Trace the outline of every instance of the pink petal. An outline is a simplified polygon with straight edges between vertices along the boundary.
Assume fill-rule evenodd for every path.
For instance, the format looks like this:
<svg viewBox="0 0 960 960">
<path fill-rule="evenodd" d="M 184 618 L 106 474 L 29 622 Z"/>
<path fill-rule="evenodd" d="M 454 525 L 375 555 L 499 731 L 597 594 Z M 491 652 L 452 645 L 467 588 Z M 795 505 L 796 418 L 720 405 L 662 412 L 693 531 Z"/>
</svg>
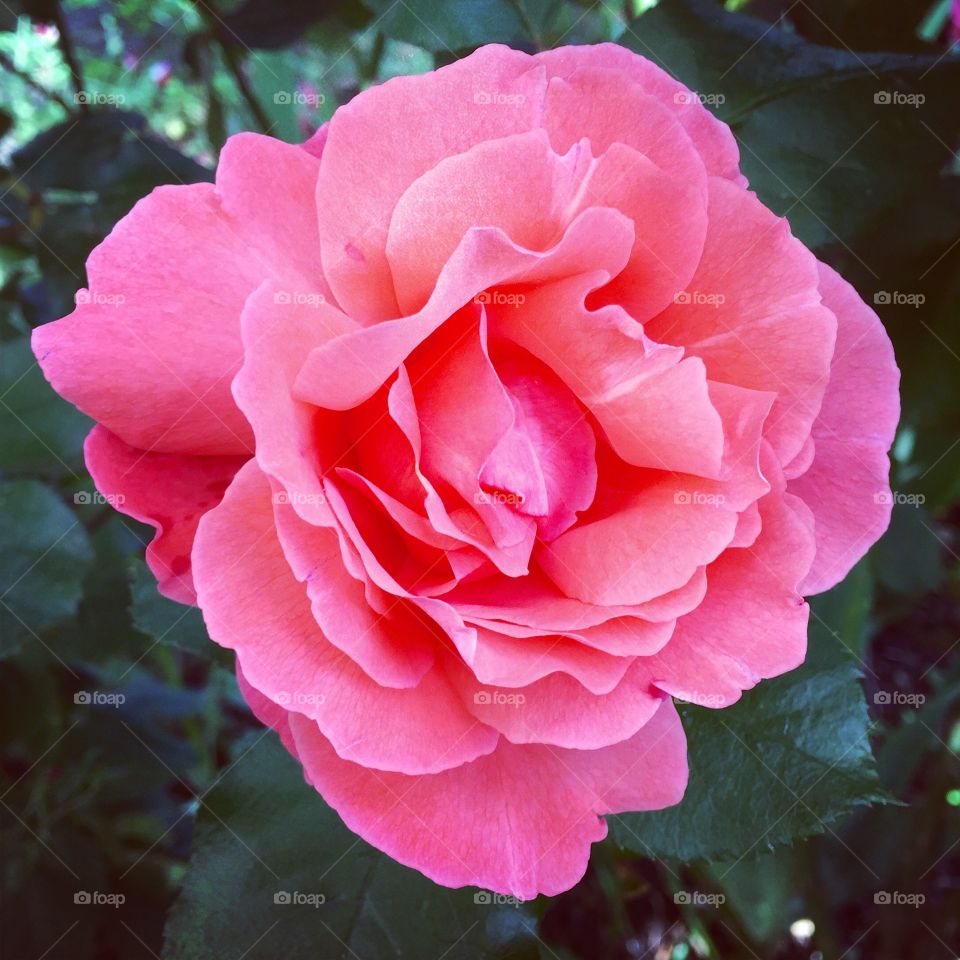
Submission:
<svg viewBox="0 0 960 960">
<path fill-rule="evenodd" d="M 683 345 L 687 354 L 704 358 L 709 379 L 778 394 L 765 431 L 784 464 L 788 462 L 802 449 L 819 410 L 828 379 L 836 321 L 820 302 L 815 258 L 790 232 L 787 221 L 772 214 L 755 196 L 720 178 L 710 179 L 709 227 L 700 266 L 677 302 L 645 326 L 646 333 L 659 342 Z"/>
<path fill-rule="evenodd" d="M 434 663 L 432 636 L 409 610 L 407 605 L 391 596 L 382 614 L 375 610 L 368 603 L 366 582 L 351 575 L 344 563 L 340 539 L 333 530 L 311 525 L 300 518 L 288 504 L 275 504 L 274 512 L 277 534 L 285 556 L 293 574 L 305 587 L 316 623 L 327 641 L 350 657 L 369 677 L 382 686 L 397 688 L 415 687 Z M 397 644 L 397 637 L 402 637 L 404 642 Z"/>
<path fill-rule="evenodd" d="M 678 348 L 659 346 L 645 337 L 643 327 L 619 306 L 611 305 L 589 310 L 584 302 L 589 292 L 599 284 L 596 274 L 585 273 L 529 291 L 526 302 L 517 311 L 501 311 L 490 324 L 493 333 L 516 342 L 556 372 L 579 399 L 593 413 L 620 457 L 633 465 L 719 477 L 724 442 L 722 421 L 710 401 L 704 364 L 697 358 L 685 359 Z"/>
<path fill-rule="evenodd" d="M 270 700 L 316 721 L 339 755 L 378 770 L 393 770 L 416 774 L 458 766 L 494 749 L 497 733 L 477 723 L 466 712 L 441 670 L 430 670 L 417 688 L 395 689 L 379 686 L 340 650 L 330 644 L 318 628 L 305 592 L 288 566 L 276 537 L 269 482 L 252 460 L 238 474 L 220 505 L 201 521 L 194 550 L 194 574 L 199 602 L 212 640 L 236 651 L 246 680 Z"/>
<path fill-rule="evenodd" d="M 537 556 L 542 569 L 565 594 L 588 603 L 620 605 L 642 603 L 679 588 L 690 580 L 698 568 L 715 560 L 732 539 L 738 516 L 722 502 L 697 502 L 682 485 L 682 478 L 665 475 L 623 501 L 620 511 L 602 519 L 583 523 L 538 551 Z"/>
<path fill-rule="evenodd" d="M 651 622 L 632 616 L 617 617 L 607 614 L 609 619 L 595 625 L 581 628 L 538 628 L 503 620 L 485 619 L 469 614 L 458 606 L 469 624 L 511 637 L 524 638 L 552 635 L 571 638 L 591 648 L 619 657 L 645 656 L 658 652 L 668 641 L 674 629 L 675 620 Z M 502 610 L 499 615 L 508 616 L 510 611 Z M 601 608 L 608 611 L 615 608 Z"/>
<path fill-rule="evenodd" d="M 727 178 L 739 184 L 746 183 L 739 172 L 739 151 L 735 140 L 728 126 L 715 118 L 691 91 L 649 60 L 636 54 L 617 44 L 604 43 L 599 45 L 565 46 L 538 54 L 536 60 L 547 67 L 549 75 L 575 79 L 579 70 L 598 68 L 624 72 L 643 92 L 656 98 L 676 116 L 702 157 L 708 173 Z"/>
<path fill-rule="evenodd" d="M 406 367 L 401 367 L 389 391 L 389 410 L 391 418 L 400 428 L 406 437 L 413 455 L 415 473 L 424 491 L 423 506 L 432 526 L 439 534 L 457 539 L 467 545 L 474 547 L 488 558 L 507 576 L 521 576 L 526 572 L 534 528 L 530 526 L 527 537 L 512 545 L 502 546 L 493 541 L 488 530 L 472 507 L 452 508 L 449 512 L 434 486 L 421 470 L 422 444 L 419 417 Z"/>
<path fill-rule="evenodd" d="M 253 453 L 250 427 L 230 396 L 230 382 L 242 362 L 239 318 L 245 299 L 266 277 L 276 277 L 293 289 L 309 289 L 321 277 L 313 196 L 319 161 L 302 149 L 254 134 L 239 134 L 224 145 L 215 185 L 163 186 L 140 201 L 91 254 L 86 265 L 90 291 L 80 291 L 77 309 L 69 316 L 34 330 L 32 347 L 47 378 L 58 392 L 132 446 L 157 452 L 208 455 Z"/>
<path fill-rule="evenodd" d="M 622 71 L 598 67 L 585 63 L 567 76 L 552 76 L 548 84 L 543 124 L 557 153 L 563 153 L 582 138 L 590 140 L 592 154 L 599 156 L 614 144 L 620 143 L 644 155 L 659 168 L 700 184 L 702 191 L 706 191 L 706 173 L 703 160 L 679 119 L 674 105 L 668 106 L 643 91 L 639 85 L 626 79 Z"/>
<path fill-rule="evenodd" d="M 708 568 L 708 592 L 701 606 L 678 621 L 673 637 L 663 650 L 642 662 L 650 680 L 668 694 L 706 706 L 723 707 L 739 699 L 742 690 L 753 687 L 759 680 L 783 674 L 804 662 L 809 608 L 797 590 L 813 559 L 814 548 L 809 512 L 798 498 L 775 491 L 759 502 L 762 530 L 754 545 L 730 549 Z"/>
<path fill-rule="evenodd" d="M 522 687 L 555 673 L 566 673 L 594 694 L 607 694 L 619 683 L 630 666 L 631 658 L 614 655 L 560 635 L 517 638 L 503 631 L 510 628 L 497 623 L 487 627 L 477 627 L 475 643 L 471 647 L 462 642 L 457 645 L 458 652 L 479 682 L 502 687 Z"/>
<path fill-rule="evenodd" d="M 616 618 L 635 616 L 654 622 L 666 622 L 695 608 L 703 598 L 706 588 L 706 578 L 702 567 L 680 588 L 643 604 L 631 605 L 593 605 L 567 596 L 537 570 L 526 577 L 513 579 L 505 578 L 460 586 L 446 598 L 467 618 L 502 620 L 535 628 L 542 632 L 583 631 Z"/>
<path fill-rule="evenodd" d="M 129 446 L 102 426 L 96 424 L 87 437 L 84 448 L 86 462 L 97 489 L 118 511 L 155 527 L 156 534 L 146 551 L 146 561 L 157 579 L 160 592 L 171 599 L 191 605 L 196 603 L 191 568 L 191 554 L 198 523 L 204 514 L 219 503 L 226 489 L 246 458 L 227 456 L 196 457 L 146 452 Z"/>
<path fill-rule="evenodd" d="M 317 190 L 324 270 L 346 312 L 363 323 L 400 315 L 385 254 L 387 230 L 393 209 L 406 188 L 445 157 L 464 152 L 475 144 L 532 129 L 541 113 L 545 79 L 528 56 L 499 46 L 486 46 L 448 66 L 425 75 L 398 77 L 364 92 L 336 111 L 330 123 Z"/>
<path fill-rule="evenodd" d="M 529 250 L 545 250 L 553 245 L 579 213 L 594 206 L 618 209 L 634 223 L 636 238 L 627 266 L 603 293 L 607 301 L 619 302 L 641 321 L 665 308 L 694 274 L 706 230 L 706 204 L 702 184 L 665 172 L 640 153 L 618 142 L 594 159 L 587 140 L 576 142 L 563 156 L 554 152 L 543 129 L 512 137 L 480 143 L 467 152 L 445 158 L 408 188 L 397 204 L 391 219 L 387 253 L 401 310 L 409 314 L 426 304 L 447 261 L 468 231 L 477 226 L 499 228 L 518 245 Z"/>
<path fill-rule="evenodd" d="M 829 383 L 819 415 L 813 427 L 815 453 L 812 465 L 797 479 L 791 480 L 787 489 L 801 497 L 814 513 L 817 553 L 814 565 L 801 587 L 805 594 L 816 594 L 839 582 L 888 526 L 892 501 L 888 481 L 889 463 L 886 453 L 893 439 L 899 415 L 898 374 L 890 342 L 876 314 L 861 300 L 856 291 L 831 268 L 820 264 L 820 288 L 824 302 L 837 316 L 838 330 Z"/>
<path fill-rule="evenodd" d="M 657 314 L 672 302 L 675 294 L 689 284 L 700 260 L 707 229 L 707 205 L 702 180 L 683 177 L 672 166 L 669 171 L 660 170 L 648 158 L 621 143 L 614 143 L 596 162 L 586 176 L 580 200 L 581 207 L 606 206 L 618 209 L 634 222 L 636 238 L 627 267 L 594 297 L 597 303 L 617 303 L 642 322 Z"/>
<path fill-rule="evenodd" d="M 374 394 L 391 376 L 415 348 L 443 324 L 459 308 L 491 286 L 517 282 L 540 283 L 584 269 L 607 269 L 606 279 L 621 268 L 632 240 L 632 227 L 621 214 L 611 210 L 590 209 L 577 216 L 553 247 L 543 253 L 520 248 L 497 228 L 471 227 L 447 262 L 427 305 L 418 314 L 378 323 L 324 345 L 311 353 L 297 382 L 297 393 L 303 399 L 333 410 L 351 409 Z"/>
<path fill-rule="evenodd" d="M 235 663 L 238 686 L 242 695 L 256 718 L 262 723 L 277 732 L 284 747 L 295 757 L 299 760 L 289 721 L 290 713 L 285 709 L 266 697 L 248 683 L 242 672 L 239 661 Z"/>
<path fill-rule="evenodd" d="M 482 684 L 466 669 L 453 674 L 455 685 L 459 687 L 466 709 L 481 721 L 495 728 L 512 743 L 542 743 L 570 749 L 593 750 L 609 746 L 630 738 L 655 714 L 664 696 L 652 689 L 645 671 L 634 667 L 629 669 L 614 689 L 598 697 L 567 674 L 554 673 L 519 689 L 497 687 Z"/>
<path fill-rule="evenodd" d="M 572 887 L 585 872 L 591 844 L 606 836 L 600 814 L 660 808 L 679 802 L 686 784 L 685 738 L 674 708 L 667 701 L 637 734 L 621 743 L 595 751 L 568 750 L 543 745 L 514 745 L 503 739 L 492 754 L 437 775 L 417 777 L 378 773 L 340 759 L 313 723 L 293 713 L 289 722 L 308 778 L 352 830 L 396 860 L 416 868 L 437 882 L 450 887 L 473 885 L 530 900 L 539 893 L 554 895 Z"/>
<path fill-rule="evenodd" d="M 577 513 L 586 509 L 593 500 L 597 479 L 595 455 L 596 441 L 586 415 L 569 390 L 549 367 L 524 352 L 513 350 L 496 356 L 497 373 L 513 401 L 516 417 L 510 436 L 517 442 L 521 451 L 529 451 L 530 463 L 508 457 L 501 459 L 501 446 L 488 459 L 481 474 L 481 481 L 493 488 L 518 492 L 523 496 L 520 512 L 538 517 L 538 535 L 543 540 L 550 541 L 576 522 Z M 538 485 L 530 486 L 530 477 L 537 477 Z"/>
<path fill-rule="evenodd" d="M 242 316 L 242 333 L 245 352 L 243 365 L 233 382 L 233 395 L 252 426 L 256 440 L 256 459 L 262 470 L 285 488 L 293 508 L 306 519 L 318 523 L 332 523 L 324 500 L 314 439 L 316 409 L 293 396 L 292 386 L 306 357 L 312 349 L 355 328 L 354 324 L 327 301 L 321 289 L 283 290 L 276 281 L 266 281 L 247 299 Z"/>
<path fill-rule="evenodd" d="M 422 439 L 421 464 L 423 472 L 435 486 L 445 484 L 452 488 L 484 521 L 494 542 L 504 548 L 524 542 L 531 549 L 536 528 L 535 522 L 513 510 L 509 505 L 481 496 L 480 480 L 482 470 L 502 439 L 513 427 L 516 415 L 511 399 L 490 360 L 487 346 L 486 323 L 482 309 L 465 309 L 436 333 L 424 350 L 417 352 L 408 367 L 418 414 Z"/>
</svg>

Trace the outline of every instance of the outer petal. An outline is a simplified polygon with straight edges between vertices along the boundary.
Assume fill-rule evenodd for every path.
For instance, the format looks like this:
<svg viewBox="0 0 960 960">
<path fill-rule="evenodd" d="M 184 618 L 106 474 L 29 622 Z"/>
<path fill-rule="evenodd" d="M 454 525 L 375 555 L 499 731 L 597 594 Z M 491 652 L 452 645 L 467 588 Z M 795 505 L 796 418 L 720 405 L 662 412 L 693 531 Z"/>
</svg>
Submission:
<svg viewBox="0 0 960 960">
<path fill-rule="evenodd" d="M 540 633 L 551 632 L 580 631 L 617 618 L 636 616 L 652 622 L 665 622 L 689 612 L 701 603 L 706 589 L 706 577 L 701 567 L 685 585 L 648 603 L 636 605 L 594 605 L 574 599 L 564 594 L 537 570 L 523 578 L 504 578 L 491 582 L 462 585 L 447 597 L 464 615 L 473 618 L 498 619 L 539 629 Z"/>
<path fill-rule="evenodd" d="M 396 78 L 364 92 L 336 112 L 330 123 L 317 190 L 324 269 L 344 310 L 363 323 L 399 315 L 385 253 L 387 227 L 397 201 L 410 184 L 445 157 L 460 153 L 480 142 L 526 131 L 534 127 L 541 112 L 545 79 L 530 57 L 502 46 L 488 46 L 431 74 Z"/>
<path fill-rule="evenodd" d="M 461 641 L 458 650 L 480 683 L 515 688 L 524 687 L 554 673 L 566 673 L 594 694 L 606 694 L 616 687 L 630 667 L 631 658 L 609 654 L 564 636 L 529 636 L 518 638 L 496 624 L 489 627 L 477 627 L 475 644 L 471 647 Z"/>
<path fill-rule="evenodd" d="M 158 581 L 160 593 L 172 599 L 189 605 L 196 602 L 191 570 L 191 553 L 198 524 L 203 514 L 219 503 L 226 489 L 246 458 L 229 456 L 194 457 L 171 454 L 148 453 L 129 446 L 102 426 L 96 425 L 87 437 L 84 449 L 86 462 L 98 490 L 121 512 L 153 526 L 157 532 L 146 552 L 147 562 Z"/>
<path fill-rule="evenodd" d="M 583 64 L 567 76 L 553 76 L 548 82 L 543 124 L 555 149 L 562 154 L 582 138 L 587 138 L 595 155 L 601 154 L 614 144 L 623 144 L 647 157 L 660 168 L 692 181 L 698 181 L 706 189 L 706 173 L 702 157 L 678 118 L 675 105 L 667 106 L 625 77 L 622 71 Z"/>
<path fill-rule="evenodd" d="M 340 540 L 332 529 L 313 526 L 299 518 L 288 503 L 275 503 L 274 514 L 278 536 L 286 558 L 296 578 L 304 583 L 316 623 L 328 641 L 355 661 L 368 676 L 382 686 L 400 688 L 416 687 L 434 662 L 432 635 L 411 611 L 407 603 L 392 597 L 382 613 L 370 606 L 366 594 L 371 584 L 351 575 L 344 562 Z"/>
<path fill-rule="evenodd" d="M 437 775 L 417 777 L 378 773 L 340 759 L 312 722 L 292 713 L 289 723 L 308 779 L 339 813 L 348 827 L 395 859 L 417 869 L 439 883 L 452 887 L 474 885 L 526 899 L 559 893 L 572 887 L 585 872 L 591 844 L 605 837 L 606 827 L 598 814 L 661 808 L 680 801 L 687 781 L 684 734 L 673 705 L 667 700 L 641 730 L 628 740 L 597 751 L 579 751 L 540 745 L 515 745 L 502 740 L 493 754 Z"/>
<path fill-rule="evenodd" d="M 651 687 L 645 671 L 633 666 L 611 692 L 596 696 L 567 674 L 555 673 L 520 689 L 490 687 L 482 685 L 466 670 L 453 675 L 467 709 L 480 720 L 498 730 L 513 743 L 540 743 L 581 750 L 593 750 L 620 742 L 634 735 L 658 709 L 664 696 Z"/>
<path fill-rule="evenodd" d="M 33 349 L 47 378 L 58 392 L 132 446 L 162 452 L 204 455 L 253 453 L 249 426 L 231 398 L 230 383 L 242 360 L 239 318 L 246 297 L 267 277 L 277 277 L 291 290 L 311 289 L 321 275 L 313 195 L 319 161 L 301 148 L 253 134 L 239 134 L 225 144 L 217 173 L 217 185 L 163 186 L 140 201 L 91 254 L 87 263 L 89 290 L 78 293 L 78 307 L 71 315 L 33 331 Z"/>
<path fill-rule="evenodd" d="M 649 60 L 612 42 L 589 46 L 567 46 L 537 54 L 536 60 L 547 68 L 549 76 L 576 78 L 577 71 L 600 68 L 622 72 L 644 92 L 659 99 L 662 104 L 672 110 L 703 158 L 708 173 L 727 178 L 739 184 L 746 183 L 739 171 L 739 152 L 734 138 L 728 126 L 714 117 L 703 105 L 694 93 Z"/>
<path fill-rule="evenodd" d="M 815 563 L 800 588 L 806 594 L 818 593 L 838 583 L 885 530 L 889 522 L 892 500 L 888 483 L 889 462 L 887 455 L 899 419 L 898 372 L 889 339 L 875 313 L 864 303 L 854 289 L 832 269 L 820 263 L 820 289 L 825 305 L 835 313 L 839 324 L 828 386 L 820 413 L 813 427 L 814 461 L 807 471 L 789 484 L 788 489 L 802 498 L 814 514 L 817 549 Z"/>
<path fill-rule="evenodd" d="M 827 383 L 836 327 L 835 317 L 820 302 L 816 259 L 790 232 L 786 219 L 778 218 L 753 195 L 720 178 L 710 178 L 709 228 L 702 258 L 693 279 L 676 303 L 645 326 L 645 332 L 656 341 L 684 346 L 687 354 L 703 358 L 709 379 L 778 394 L 764 431 L 785 465 L 803 448 L 820 407 Z"/>
<path fill-rule="evenodd" d="M 708 570 L 708 592 L 702 604 L 693 612 L 679 619 L 673 637 L 661 652 L 641 662 L 651 681 L 667 693 L 706 706 L 723 707 L 739 699 L 742 690 L 752 688 L 759 680 L 783 674 L 804 662 L 809 608 L 797 590 L 813 559 L 814 547 L 809 513 L 798 498 L 775 490 L 760 502 L 762 530 L 754 545 L 727 550 Z"/>
<path fill-rule="evenodd" d="M 219 507 L 207 514 L 200 526 L 194 551 L 194 571 L 199 601 L 211 638 L 236 652 L 246 680 L 269 699 L 315 720 L 339 755 L 372 768 L 402 770 L 412 774 L 438 771 L 464 763 L 494 749 L 498 735 L 469 716 L 442 672 L 431 669 L 418 688 L 394 689 L 379 686 L 342 652 L 327 642 L 317 626 L 304 590 L 287 565 L 275 533 L 269 482 L 252 460 L 238 474 Z"/>
<path fill-rule="evenodd" d="M 289 719 L 290 714 L 288 710 L 267 698 L 249 683 L 244 676 L 238 660 L 235 665 L 238 684 L 240 691 L 254 715 L 259 721 L 277 732 L 283 745 L 293 756 L 298 758 L 296 747 L 290 728 Z"/>
<path fill-rule="evenodd" d="M 600 157 L 594 157 L 588 139 L 573 144 L 563 156 L 554 152 L 545 131 L 537 130 L 513 137 L 480 143 L 465 153 L 447 157 L 411 185 L 398 202 L 391 218 L 387 252 L 399 304 L 404 313 L 419 309 L 428 299 L 444 266 L 464 235 L 477 225 L 502 229 L 514 242 L 529 250 L 546 250 L 556 242 L 579 213 L 594 206 L 618 209 L 634 223 L 635 239 L 628 263 L 603 294 L 625 306 L 640 321 L 661 311 L 688 282 L 698 263 L 707 226 L 703 184 L 663 170 L 642 154 L 620 143 L 612 144 Z"/>
<path fill-rule="evenodd" d="M 247 300 L 243 310 L 241 325 L 245 353 L 243 365 L 233 382 L 233 395 L 252 426 L 256 441 L 256 459 L 263 471 L 283 486 L 294 509 L 306 519 L 316 523 L 331 522 L 329 512 L 325 505 L 317 463 L 315 408 L 293 396 L 293 384 L 306 357 L 312 349 L 354 329 L 355 325 L 326 300 L 321 287 L 296 291 L 284 290 L 277 281 L 265 281 Z"/>
</svg>

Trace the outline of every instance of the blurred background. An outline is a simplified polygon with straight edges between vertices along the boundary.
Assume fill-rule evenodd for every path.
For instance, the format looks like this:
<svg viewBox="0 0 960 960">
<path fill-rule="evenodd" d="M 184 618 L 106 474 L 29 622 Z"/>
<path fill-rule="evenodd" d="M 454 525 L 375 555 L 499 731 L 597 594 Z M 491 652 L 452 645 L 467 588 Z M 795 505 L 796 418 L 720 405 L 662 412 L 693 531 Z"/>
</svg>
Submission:
<svg viewBox="0 0 960 960">
<path fill-rule="evenodd" d="M 4 960 L 226 957 L 536 956 L 590 960 L 715 958 L 948 959 L 960 956 L 960 722 L 960 401 L 960 72 L 960 5 L 944 0 L 665 0 L 661 3 L 551 0 L 464 0 L 454 3 L 359 0 L 0 0 L 0 711 L 4 733 L 0 766 L 0 955 Z M 277 883 L 256 873 L 283 838 L 257 836 L 253 815 L 301 818 L 297 845 L 309 855 L 314 836 L 347 848 L 348 839 L 277 752 L 224 777 L 247 751 L 274 751 L 238 695 L 228 655 L 207 641 L 199 613 L 159 598 L 142 556 L 152 531 L 117 513 L 94 490 L 80 453 L 89 422 L 48 389 L 28 348 L 30 329 L 71 311 L 88 253 L 139 198 L 159 184 L 210 180 L 224 139 L 243 129 L 301 142 L 360 90 L 394 75 L 427 71 L 491 40 L 533 50 L 613 39 L 663 63 L 734 127 L 753 187 L 823 259 L 835 264 L 882 316 L 903 370 L 904 419 L 893 451 L 895 503 L 891 529 L 841 588 L 814 607 L 815 658 L 798 678 L 729 713 L 746 753 L 718 764 L 718 778 L 700 780 L 676 818 L 616 823 L 580 885 L 560 898 L 473 915 L 484 906 L 425 889 L 410 906 L 393 887 L 381 895 L 375 936 L 364 910 L 320 920 L 283 917 L 275 933 L 261 901 L 236 899 Z M 801 716 L 821 716 L 829 738 L 864 745 L 858 771 L 813 763 L 799 790 L 776 763 L 808 748 L 774 709 L 800 695 Z M 692 745 L 715 756 L 701 708 L 686 706 Z M 231 941 L 235 928 L 262 916 L 263 940 Z M 417 909 L 430 945 L 402 940 Z M 234 837 L 233 862 L 218 848 L 224 828 Z M 780 813 L 758 824 L 764 799 Z M 163 926 L 185 882 L 166 940 Z"/>
</svg>

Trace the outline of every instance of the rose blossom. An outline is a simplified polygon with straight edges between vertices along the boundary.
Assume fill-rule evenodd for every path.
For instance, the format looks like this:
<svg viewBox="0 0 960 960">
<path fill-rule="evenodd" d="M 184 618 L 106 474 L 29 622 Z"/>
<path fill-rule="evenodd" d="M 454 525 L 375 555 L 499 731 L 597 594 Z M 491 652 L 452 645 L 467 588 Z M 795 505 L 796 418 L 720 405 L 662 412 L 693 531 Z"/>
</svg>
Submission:
<svg viewBox="0 0 960 960">
<path fill-rule="evenodd" d="M 161 187 L 135 206 L 88 259 L 89 287 L 70 316 L 36 330 L 33 348 L 52 386 L 99 422 L 86 441 L 86 461 L 100 491 L 158 531 L 146 555 L 165 595 L 201 607 L 212 639 L 236 651 L 240 685 L 257 716 L 277 730 L 311 782 L 353 830 L 390 855 L 448 886 L 473 884 L 526 898 L 566 890 L 580 878 L 609 813 L 660 808 L 678 802 L 688 780 L 684 737 L 671 697 L 720 707 L 804 660 L 808 609 L 802 597 L 835 585 L 889 523 L 888 451 L 898 415 L 897 369 L 882 325 L 847 282 L 821 264 L 746 187 L 732 134 L 690 92 L 651 63 L 613 44 L 525 54 L 494 45 L 428 75 L 395 79 L 360 94 L 302 147 L 241 133 L 223 147 L 215 184 Z"/>
</svg>

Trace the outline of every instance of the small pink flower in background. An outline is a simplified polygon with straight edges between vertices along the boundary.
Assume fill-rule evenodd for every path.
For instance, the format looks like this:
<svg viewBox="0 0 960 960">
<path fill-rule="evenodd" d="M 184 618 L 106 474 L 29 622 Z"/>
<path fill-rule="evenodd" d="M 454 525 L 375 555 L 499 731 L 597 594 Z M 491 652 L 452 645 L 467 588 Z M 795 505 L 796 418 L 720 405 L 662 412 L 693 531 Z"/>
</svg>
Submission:
<svg viewBox="0 0 960 960">
<path fill-rule="evenodd" d="M 494 45 L 429 75 L 397 78 L 357 96 L 302 148 L 243 133 L 223 147 L 215 185 L 162 187 L 140 202 L 88 259 L 89 288 L 72 315 L 35 331 L 34 350 L 53 387 L 98 421 L 86 444 L 87 462 L 102 495 L 122 495 L 121 510 L 157 528 L 147 557 L 165 595 L 201 606 L 212 639 L 236 651 L 240 685 L 257 716 L 276 729 L 313 784 L 353 830 L 390 855 L 448 886 L 475 885 L 525 898 L 564 891 L 583 875 L 591 844 L 605 836 L 604 813 L 661 808 L 681 800 L 687 778 L 685 740 L 671 697 L 722 708 L 760 681 L 796 667 L 806 655 L 807 596 L 835 585 L 888 526 L 888 450 L 898 417 L 897 372 L 889 341 L 873 311 L 746 188 L 733 135 L 686 89 L 650 62 L 608 43 L 528 55 Z"/>
<path fill-rule="evenodd" d="M 163 88 L 173 74 L 173 67 L 169 61 L 158 61 L 150 65 L 148 72 L 149 77 L 158 87 Z"/>
<path fill-rule="evenodd" d="M 960 43 L 960 0 L 953 0 L 951 7 L 950 21 L 951 25 L 950 32 L 950 38 L 953 43 Z"/>
</svg>

